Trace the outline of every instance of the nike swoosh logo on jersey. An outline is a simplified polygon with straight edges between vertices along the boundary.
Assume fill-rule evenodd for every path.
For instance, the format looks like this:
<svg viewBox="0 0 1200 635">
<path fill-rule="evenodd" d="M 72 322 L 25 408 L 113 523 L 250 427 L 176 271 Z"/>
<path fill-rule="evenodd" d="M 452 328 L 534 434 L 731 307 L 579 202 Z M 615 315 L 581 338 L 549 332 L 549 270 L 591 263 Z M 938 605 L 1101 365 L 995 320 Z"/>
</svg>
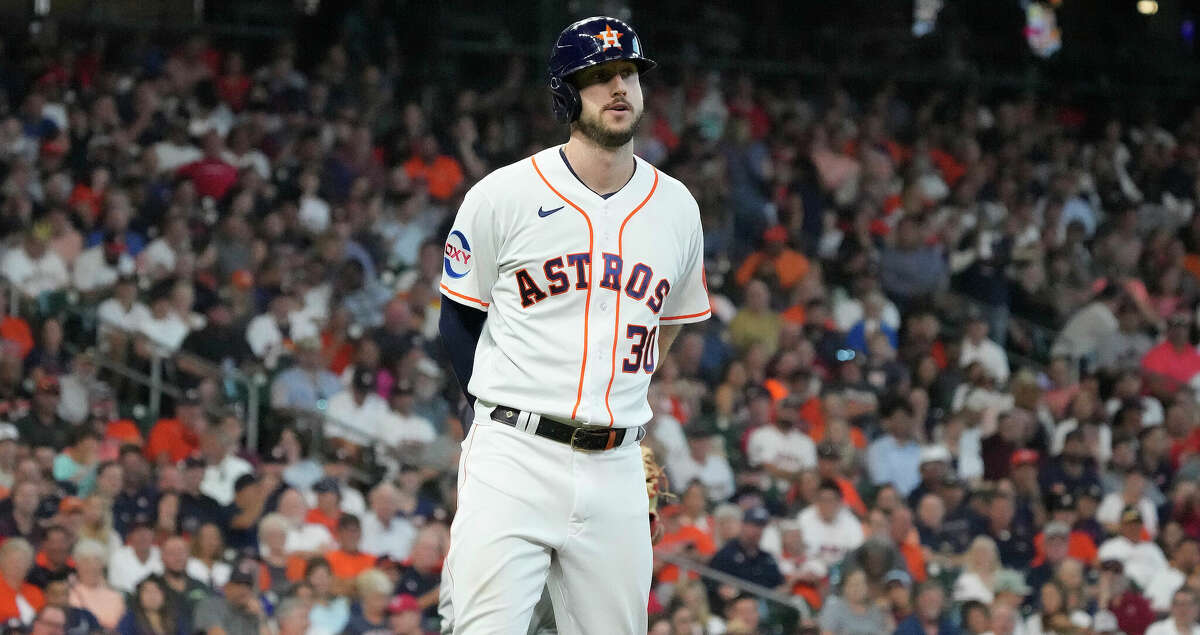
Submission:
<svg viewBox="0 0 1200 635">
<path fill-rule="evenodd" d="M 538 215 L 543 218 L 551 215 L 558 211 L 562 210 L 565 207 L 563 206 L 549 210 L 543 210 L 539 205 Z"/>
</svg>

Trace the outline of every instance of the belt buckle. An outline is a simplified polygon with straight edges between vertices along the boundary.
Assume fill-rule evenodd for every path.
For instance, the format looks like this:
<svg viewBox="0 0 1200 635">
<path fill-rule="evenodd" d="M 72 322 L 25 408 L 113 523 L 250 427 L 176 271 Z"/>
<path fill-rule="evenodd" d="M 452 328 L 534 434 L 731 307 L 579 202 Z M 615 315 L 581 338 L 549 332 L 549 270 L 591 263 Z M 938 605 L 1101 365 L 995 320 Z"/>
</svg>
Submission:
<svg viewBox="0 0 1200 635">
<path fill-rule="evenodd" d="M 602 426 L 580 426 L 573 429 L 570 440 L 570 445 L 572 449 L 580 452 L 591 453 L 598 453 L 611 449 L 616 446 L 612 442 L 615 438 L 615 430 Z M 580 431 L 592 432 L 597 431 L 605 432 L 610 435 L 610 443 L 605 447 L 593 449 L 580 447 L 576 445 L 576 438 Z"/>
</svg>

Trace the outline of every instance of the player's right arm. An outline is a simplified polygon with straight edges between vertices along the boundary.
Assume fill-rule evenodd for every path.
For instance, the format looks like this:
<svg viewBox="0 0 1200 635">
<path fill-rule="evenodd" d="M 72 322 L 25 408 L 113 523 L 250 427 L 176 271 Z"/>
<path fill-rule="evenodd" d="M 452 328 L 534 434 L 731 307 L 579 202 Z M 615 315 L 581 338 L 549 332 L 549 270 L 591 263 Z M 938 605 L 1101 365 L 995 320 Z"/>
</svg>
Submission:
<svg viewBox="0 0 1200 635">
<path fill-rule="evenodd" d="M 487 316 L 485 311 L 475 309 L 452 300 L 443 293 L 441 312 L 439 318 L 439 331 L 453 370 L 468 401 L 472 402 L 474 398 L 468 391 L 468 387 L 472 373 L 475 353 Z"/>
<path fill-rule="evenodd" d="M 465 196 L 446 241 L 443 256 L 443 271 L 440 287 L 443 294 L 452 301 L 478 310 L 487 311 L 492 301 L 491 292 L 497 277 L 497 262 L 498 242 L 496 232 L 496 216 L 494 208 L 484 192 L 482 183 L 472 188 Z"/>
<path fill-rule="evenodd" d="M 466 193 L 444 247 L 441 287 L 443 299 L 439 322 L 439 330 L 453 369 L 469 402 L 474 398 L 468 391 L 476 350 L 491 302 L 491 291 L 497 276 L 496 258 L 497 246 L 494 209 L 479 184 Z"/>
</svg>

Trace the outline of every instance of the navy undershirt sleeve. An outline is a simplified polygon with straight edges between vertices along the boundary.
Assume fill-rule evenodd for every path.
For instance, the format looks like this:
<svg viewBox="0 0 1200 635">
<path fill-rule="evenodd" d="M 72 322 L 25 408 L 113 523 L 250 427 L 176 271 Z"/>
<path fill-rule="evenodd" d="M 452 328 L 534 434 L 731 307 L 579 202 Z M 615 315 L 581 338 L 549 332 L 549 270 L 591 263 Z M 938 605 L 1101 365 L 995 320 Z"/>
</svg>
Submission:
<svg viewBox="0 0 1200 635">
<path fill-rule="evenodd" d="M 474 397 L 469 393 L 467 388 L 471 377 L 476 349 L 487 316 L 486 312 L 475 309 L 446 298 L 443 293 L 439 323 L 439 331 L 453 369 L 469 404 L 474 401 Z"/>
</svg>

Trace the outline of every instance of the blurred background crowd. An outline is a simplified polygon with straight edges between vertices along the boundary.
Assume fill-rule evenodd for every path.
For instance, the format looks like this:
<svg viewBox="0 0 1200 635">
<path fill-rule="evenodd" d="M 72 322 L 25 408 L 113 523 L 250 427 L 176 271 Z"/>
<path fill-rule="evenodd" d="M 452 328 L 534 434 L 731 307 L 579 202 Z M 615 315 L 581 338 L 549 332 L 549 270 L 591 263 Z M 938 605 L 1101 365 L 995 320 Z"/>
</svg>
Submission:
<svg viewBox="0 0 1200 635">
<path fill-rule="evenodd" d="M 674 498 L 662 511 L 666 534 L 657 547 L 650 633 L 1157 634 L 1200 632 L 1200 353 L 1196 346 L 1200 274 L 1200 107 L 1171 89 L 1097 95 L 1056 86 L 959 81 L 972 66 L 968 23 L 957 23 L 935 58 L 958 79 L 841 81 L 833 71 L 812 82 L 705 66 L 686 45 L 677 68 L 648 17 L 647 53 L 666 64 L 643 78 L 648 100 L 635 151 L 690 187 L 701 208 L 713 319 L 686 329 L 654 377 L 648 440 L 665 464 Z M 552 118 L 542 76 L 543 43 L 473 67 L 460 87 L 415 49 L 437 11 L 418 2 L 298 3 L 280 10 L 297 21 L 292 35 L 265 42 L 203 29 L 172 37 L 40 17 L 36 1 L 0 55 L 0 620 L 11 632 L 235 635 L 436 632 L 439 577 L 455 507 L 455 472 L 466 407 L 437 337 L 444 236 L 465 191 L 487 172 L 566 139 Z M 753 52 L 788 61 L 783 28 L 772 22 Z M 761 2 L 755 18 L 795 17 Z"/>
</svg>

